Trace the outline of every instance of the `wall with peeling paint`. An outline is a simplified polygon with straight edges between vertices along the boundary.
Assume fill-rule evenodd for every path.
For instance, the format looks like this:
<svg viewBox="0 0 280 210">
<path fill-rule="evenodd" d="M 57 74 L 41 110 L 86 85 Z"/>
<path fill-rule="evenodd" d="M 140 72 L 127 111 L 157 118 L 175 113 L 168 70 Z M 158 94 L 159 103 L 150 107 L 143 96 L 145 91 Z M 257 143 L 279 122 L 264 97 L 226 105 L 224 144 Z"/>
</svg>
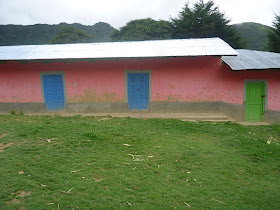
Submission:
<svg viewBox="0 0 280 210">
<path fill-rule="evenodd" d="M 65 73 L 67 103 L 125 103 L 125 70 L 151 70 L 151 76 L 152 102 L 216 102 L 220 101 L 239 105 L 243 105 L 244 85 L 244 80 L 256 80 L 260 79 L 268 81 L 268 110 L 280 111 L 280 71 L 274 71 L 270 70 L 262 71 L 245 71 L 235 72 L 230 70 L 228 66 L 222 64 L 220 57 L 210 56 L 209 57 L 177 58 L 148 58 L 136 59 L 102 60 L 91 61 L 53 62 L 46 63 L 42 62 L 29 62 L 25 63 L 15 62 L 0 63 L 0 103 L 43 103 L 40 76 L 41 72 L 59 71 Z"/>
</svg>

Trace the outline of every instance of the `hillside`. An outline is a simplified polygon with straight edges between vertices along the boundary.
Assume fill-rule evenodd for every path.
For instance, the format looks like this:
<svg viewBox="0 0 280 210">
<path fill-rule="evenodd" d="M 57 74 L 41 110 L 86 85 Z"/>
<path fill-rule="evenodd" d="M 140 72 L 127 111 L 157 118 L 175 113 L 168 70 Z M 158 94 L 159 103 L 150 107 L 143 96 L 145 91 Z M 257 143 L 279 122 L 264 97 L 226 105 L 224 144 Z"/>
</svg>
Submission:
<svg viewBox="0 0 280 210">
<path fill-rule="evenodd" d="M 39 24 L 25 26 L 19 25 L 0 25 L 0 45 L 31 45 L 48 44 L 58 32 L 60 26 L 73 26 L 80 30 L 82 30 L 94 36 L 94 42 L 107 42 L 112 41 L 110 37 L 114 29 L 113 27 L 108 24 L 103 22 L 99 22 L 92 26 L 88 26 L 76 23 L 72 24 L 61 23 L 57 25 Z M 267 41 L 267 33 L 270 29 L 270 27 L 261 24 L 248 22 L 233 25 L 241 34 L 244 39 L 248 44 L 247 49 L 258 50 L 265 50 L 266 45 Z"/>
<path fill-rule="evenodd" d="M 267 34 L 271 27 L 257 23 L 249 22 L 243 22 L 245 23 L 236 24 L 232 25 L 241 33 L 241 35 L 248 44 L 247 49 L 256 50 L 265 50 L 268 39 Z"/>
<path fill-rule="evenodd" d="M 94 36 L 94 42 L 106 42 L 111 41 L 110 37 L 112 32 L 113 32 L 114 28 L 106 23 L 100 22 L 91 26 L 87 26 L 76 23 L 72 24 L 61 23 L 57 25 L 39 24 L 23 26 L 24 25 L 0 25 L 0 45 L 4 46 L 5 45 L 32 45 L 47 44 L 56 35 L 58 31 L 60 26 L 73 26 L 80 30 L 82 30 Z"/>
</svg>

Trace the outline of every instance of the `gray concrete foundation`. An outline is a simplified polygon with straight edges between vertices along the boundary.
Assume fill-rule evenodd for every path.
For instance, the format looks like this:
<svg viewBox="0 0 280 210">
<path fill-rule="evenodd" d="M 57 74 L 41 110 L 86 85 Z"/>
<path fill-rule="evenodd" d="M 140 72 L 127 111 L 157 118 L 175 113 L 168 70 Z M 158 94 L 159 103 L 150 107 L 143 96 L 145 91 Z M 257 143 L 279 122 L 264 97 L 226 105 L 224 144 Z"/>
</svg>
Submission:
<svg viewBox="0 0 280 210">
<path fill-rule="evenodd" d="M 276 111 L 266 110 L 268 111 L 265 111 L 263 120 L 270 123 L 275 123 L 280 124 L 280 112 Z"/>
<path fill-rule="evenodd" d="M 238 122 L 242 122 L 245 121 L 245 114 L 246 116 L 245 106 L 240 105 L 236 104 L 232 104 L 223 102 L 219 102 L 219 112 L 220 112 L 232 118 Z"/>
<path fill-rule="evenodd" d="M 129 110 L 128 103 L 68 103 L 66 106 L 66 112 L 73 113 L 115 113 L 122 113 L 129 112 Z"/>
<path fill-rule="evenodd" d="M 234 104 L 227 103 L 223 102 L 151 102 L 149 106 L 149 110 L 146 112 L 153 113 L 222 113 L 238 122 L 244 122 L 246 113 L 245 106 Z M 66 109 L 62 112 L 67 113 L 88 113 L 86 114 L 95 113 L 129 113 L 129 108 L 128 103 L 66 103 Z M 18 113 L 22 112 L 27 114 L 31 113 L 35 114 L 46 113 L 57 113 L 55 112 L 47 112 L 45 103 L 0 103 L 0 113 L 9 113 L 14 112 Z M 264 121 L 271 123 L 280 123 L 280 112 L 267 110 L 264 114 Z"/>
<path fill-rule="evenodd" d="M 181 112 L 193 113 L 191 112 L 197 113 L 202 112 L 207 113 L 212 113 L 219 112 L 219 110 L 220 102 L 151 102 L 150 105 L 150 112 L 161 113 L 183 113 Z"/>
<path fill-rule="evenodd" d="M 46 105 L 43 103 L 0 103 L 0 113 L 9 113 L 13 112 L 20 113 L 20 112 L 27 113 L 45 113 L 46 111 Z"/>
</svg>

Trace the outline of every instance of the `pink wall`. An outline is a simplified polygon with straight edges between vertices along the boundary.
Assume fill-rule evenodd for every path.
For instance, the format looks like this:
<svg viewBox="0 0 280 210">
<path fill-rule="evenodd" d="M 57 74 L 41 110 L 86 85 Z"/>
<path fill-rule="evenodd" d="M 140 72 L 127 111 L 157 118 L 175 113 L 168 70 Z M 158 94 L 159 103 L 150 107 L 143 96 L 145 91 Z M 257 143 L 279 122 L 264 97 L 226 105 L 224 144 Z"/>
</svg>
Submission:
<svg viewBox="0 0 280 210">
<path fill-rule="evenodd" d="M 248 71 L 234 72 L 230 70 L 228 66 L 222 65 L 220 57 L 195 57 L 193 58 L 161 58 L 139 59 L 125 59 L 89 62 L 85 61 L 79 61 L 70 63 L 56 62 L 50 63 L 32 62 L 25 64 L 17 62 L 9 62 L 5 64 L 0 64 L 0 102 L 42 102 L 40 72 L 57 71 L 61 71 L 65 73 L 67 99 L 69 103 L 80 102 L 125 102 L 125 70 L 151 70 L 152 101 L 168 101 L 191 102 L 214 101 L 222 101 L 235 104 L 243 104 L 243 96 L 244 80 L 253 79 L 260 79 L 268 81 L 268 109 L 280 111 L 280 71 Z"/>
<path fill-rule="evenodd" d="M 10 63 L 5 64 L 0 64 L 0 102 L 42 102 L 41 88 L 40 79 L 40 72 L 37 67 L 41 66 L 41 64 L 28 64 Z"/>
<path fill-rule="evenodd" d="M 242 71 L 231 71 L 229 67 L 226 65 L 222 67 L 221 75 L 219 73 L 220 79 L 223 84 L 224 90 L 226 90 L 227 96 L 225 95 L 223 99 L 224 102 L 242 104 L 243 100 L 243 88 L 245 80 L 267 80 L 268 84 L 268 110 L 280 111 L 280 71 L 274 70 L 254 71 L 250 70 Z M 235 101 L 233 102 L 231 98 L 235 98 Z"/>
</svg>

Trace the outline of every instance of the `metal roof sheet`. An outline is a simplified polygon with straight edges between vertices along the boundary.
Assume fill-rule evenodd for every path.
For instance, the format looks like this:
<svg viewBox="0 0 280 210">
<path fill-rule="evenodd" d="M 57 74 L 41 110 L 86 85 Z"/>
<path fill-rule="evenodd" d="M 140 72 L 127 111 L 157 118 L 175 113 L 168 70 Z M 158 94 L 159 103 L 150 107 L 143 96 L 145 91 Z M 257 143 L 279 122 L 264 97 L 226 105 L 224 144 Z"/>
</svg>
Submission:
<svg viewBox="0 0 280 210">
<path fill-rule="evenodd" d="M 74 44 L 39 45 L 6 46 L 0 46 L 0 60 L 28 60 L 63 59 L 76 59 L 99 58 L 126 58 L 149 57 L 162 57 L 185 56 L 211 56 L 234 55 L 239 54 L 225 42 L 219 38 L 204 38 L 200 39 L 186 39 L 168 40 L 146 41 L 120 42 L 96 43 Z"/>
<path fill-rule="evenodd" d="M 276 53 L 260 51 L 250 50 L 238 49 L 240 50 L 235 50 L 240 54 L 237 56 L 222 56 L 222 60 L 228 65 L 230 66 L 232 70 L 251 70 L 276 69 L 280 69 L 280 53 Z"/>
</svg>

